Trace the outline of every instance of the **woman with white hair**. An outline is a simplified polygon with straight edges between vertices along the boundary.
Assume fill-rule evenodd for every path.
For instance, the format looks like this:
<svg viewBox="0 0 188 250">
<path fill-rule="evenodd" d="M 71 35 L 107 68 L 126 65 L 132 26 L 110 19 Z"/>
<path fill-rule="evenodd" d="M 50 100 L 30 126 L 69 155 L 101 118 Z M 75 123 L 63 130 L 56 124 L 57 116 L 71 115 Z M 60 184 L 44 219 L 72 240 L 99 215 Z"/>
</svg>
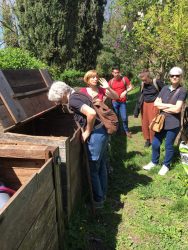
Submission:
<svg viewBox="0 0 188 250">
<path fill-rule="evenodd" d="M 48 95 L 48 99 L 57 103 L 62 104 L 68 104 L 68 106 L 74 113 L 74 117 L 75 121 L 79 123 L 82 129 L 82 139 L 86 144 L 88 155 L 90 171 L 94 202 L 96 208 L 102 208 L 106 196 L 107 186 L 107 179 L 106 156 L 108 140 L 108 135 L 106 130 L 104 126 L 96 117 L 96 112 L 93 108 L 91 100 L 87 96 L 80 93 L 74 91 L 71 87 L 60 81 L 52 83 Z"/>
<path fill-rule="evenodd" d="M 163 88 L 154 102 L 154 106 L 158 108 L 165 116 L 165 121 L 163 129 L 159 132 L 155 132 L 154 138 L 152 142 L 152 159 L 150 163 L 142 168 L 146 170 L 149 170 L 156 166 L 159 162 L 160 152 L 160 147 L 162 142 L 164 138 L 166 139 L 165 144 L 165 156 L 162 167 L 158 173 L 160 175 L 165 175 L 169 170 L 170 165 L 174 154 L 174 149 L 173 145 L 180 128 L 181 111 L 183 104 L 186 100 L 187 92 L 185 88 L 181 86 L 183 73 L 182 69 L 178 67 L 174 67 L 170 70 L 169 74 L 171 85 L 163 87 Z"/>
</svg>

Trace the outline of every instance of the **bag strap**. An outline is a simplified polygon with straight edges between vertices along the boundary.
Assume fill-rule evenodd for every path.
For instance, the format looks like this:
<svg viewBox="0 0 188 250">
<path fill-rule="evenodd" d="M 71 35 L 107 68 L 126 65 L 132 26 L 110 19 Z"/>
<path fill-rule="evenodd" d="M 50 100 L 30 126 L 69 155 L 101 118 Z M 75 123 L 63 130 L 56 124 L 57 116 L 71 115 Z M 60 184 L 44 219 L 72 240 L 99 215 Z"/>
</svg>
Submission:
<svg viewBox="0 0 188 250">
<path fill-rule="evenodd" d="M 123 81 L 125 87 L 127 87 L 127 85 L 126 78 L 124 77 L 122 77 L 122 81 Z"/>
<path fill-rule="evenodd" d="M 153 80 L 153 84 L 154 86 L 157 90 L 159 93 L 159 87 L 157 83 L 157 79 L 155 77 Z"/>
<path fill-rule="evenodd" d="M 125 77 L 123 77 L 121 78 L 123 82 L 125 87 L 127 86 L 127 83 Z M 114 80 L 114 78 L 112 78 L 109 82 L 109 86 L 112 88 Z"/>
<path fill-rule="evenodd" d="M 109 81 L 109 85 L 112 89 L 113 81 L 114 83 L 114 78 L 113 78 Z"/>
<path fill-rule="evenodd" d="M 174 98 L 175 96 L 176 98 L 177 94 L 181 91 L 179 90 L 183 87 L 179 87 L 179 88 L 175 90 L 175 91 L 169 100 L 168 103 L 172 102 L 172 101 Z"/>
<path fill-rule="evenodd" d="M 140 90 L 142 94 L 143 91 L 144 85 L 144 82 L 141 82 Z"/>
</svg>

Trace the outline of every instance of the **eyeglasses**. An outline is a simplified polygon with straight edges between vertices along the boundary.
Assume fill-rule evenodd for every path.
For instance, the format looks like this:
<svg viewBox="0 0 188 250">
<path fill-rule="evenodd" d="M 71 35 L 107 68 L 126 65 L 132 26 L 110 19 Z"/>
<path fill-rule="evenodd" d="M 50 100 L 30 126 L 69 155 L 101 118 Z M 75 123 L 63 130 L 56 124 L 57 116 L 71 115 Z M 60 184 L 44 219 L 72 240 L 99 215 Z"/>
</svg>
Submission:
<svg viewBox="0 0 188 250">
<path fill-rule="evenodd" d="M 170 75 L 170 78 L 175 78 L 173 77 L 179 78 L 181 76 L 179 75 Z"/>
</svg>

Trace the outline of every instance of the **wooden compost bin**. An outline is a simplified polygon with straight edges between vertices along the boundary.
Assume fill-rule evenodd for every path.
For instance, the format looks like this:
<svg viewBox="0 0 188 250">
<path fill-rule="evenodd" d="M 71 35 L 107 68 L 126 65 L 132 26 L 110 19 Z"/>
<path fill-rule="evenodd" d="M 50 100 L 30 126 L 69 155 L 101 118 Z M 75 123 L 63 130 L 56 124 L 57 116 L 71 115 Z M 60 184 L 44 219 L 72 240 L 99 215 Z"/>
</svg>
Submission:
<svg viewBox="0 0 188 250">
<path fill-rule="evenodd" d="M 2 133 L 0 135 L 0 141 L 7 140 L 11 142 L 29 142 L 33 144 L 39 144 L 59 147 L 59 152 L 61 159 L 61 170 L 63 198 L 63 204 L 66 215 L 70 216 L 77 203 L 80 199 L 82 191 L 82 176 L 81 172 L 82 166 L 82 149 L 80 141 L 80 129 L 78 129 L 74 121 L 72 114 L 64 112 L 61 107 L 57 107 L 54 103 L 48 101 L 47 94 L 49 88 L 52 83 L 52 79 L 51 78 L 46 70 L 2 70 L 0 73 L 0 121 Z"/>
<path fill-rule="evenodd" d="M 48 249 L 50 250 L 63 249 L 63 234 L 64 228 L 63 219 L 64 219 L 61 199 L 60 170 L 60 165 L 58 162 L 58 148 L 44 146 L 24 144 L 19 143 L 19 145 L 11 143 L 0 143 L 0 177 L 6 185 L 8 187 L 17 191 L 5 204 L 0 210 L 0 250 L 11 250 L 18 249 L 29 250 L 35 249 L 39 250 Z"/>
</svg>

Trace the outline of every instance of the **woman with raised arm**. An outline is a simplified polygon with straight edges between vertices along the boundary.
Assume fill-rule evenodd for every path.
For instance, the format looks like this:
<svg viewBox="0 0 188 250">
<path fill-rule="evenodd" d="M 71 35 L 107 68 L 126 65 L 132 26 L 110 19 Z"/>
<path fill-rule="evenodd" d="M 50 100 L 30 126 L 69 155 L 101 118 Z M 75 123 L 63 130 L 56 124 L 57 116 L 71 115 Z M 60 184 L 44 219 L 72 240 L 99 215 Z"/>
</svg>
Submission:
<svg viewBox="0 0 188 250">
<path fill-rule="evenodd" d="M 92 98 L 92 99 L 96 97 L 102 101 L 106 101 L 105 100 L 107 97 L 111 99 L 116 99 L 118 98 L 118 94 L 110 87 L 107 81 L 103 78 L 99 78 L 99 77 L 96 70 L 89 70 L 84 76 L 84 82 L 87 83 L 87 87 L 83 88 L 80 89 L 80 92 L 84 93 Z M 100 86 L 98 84 L 99 82 Z"/>
</svg>

